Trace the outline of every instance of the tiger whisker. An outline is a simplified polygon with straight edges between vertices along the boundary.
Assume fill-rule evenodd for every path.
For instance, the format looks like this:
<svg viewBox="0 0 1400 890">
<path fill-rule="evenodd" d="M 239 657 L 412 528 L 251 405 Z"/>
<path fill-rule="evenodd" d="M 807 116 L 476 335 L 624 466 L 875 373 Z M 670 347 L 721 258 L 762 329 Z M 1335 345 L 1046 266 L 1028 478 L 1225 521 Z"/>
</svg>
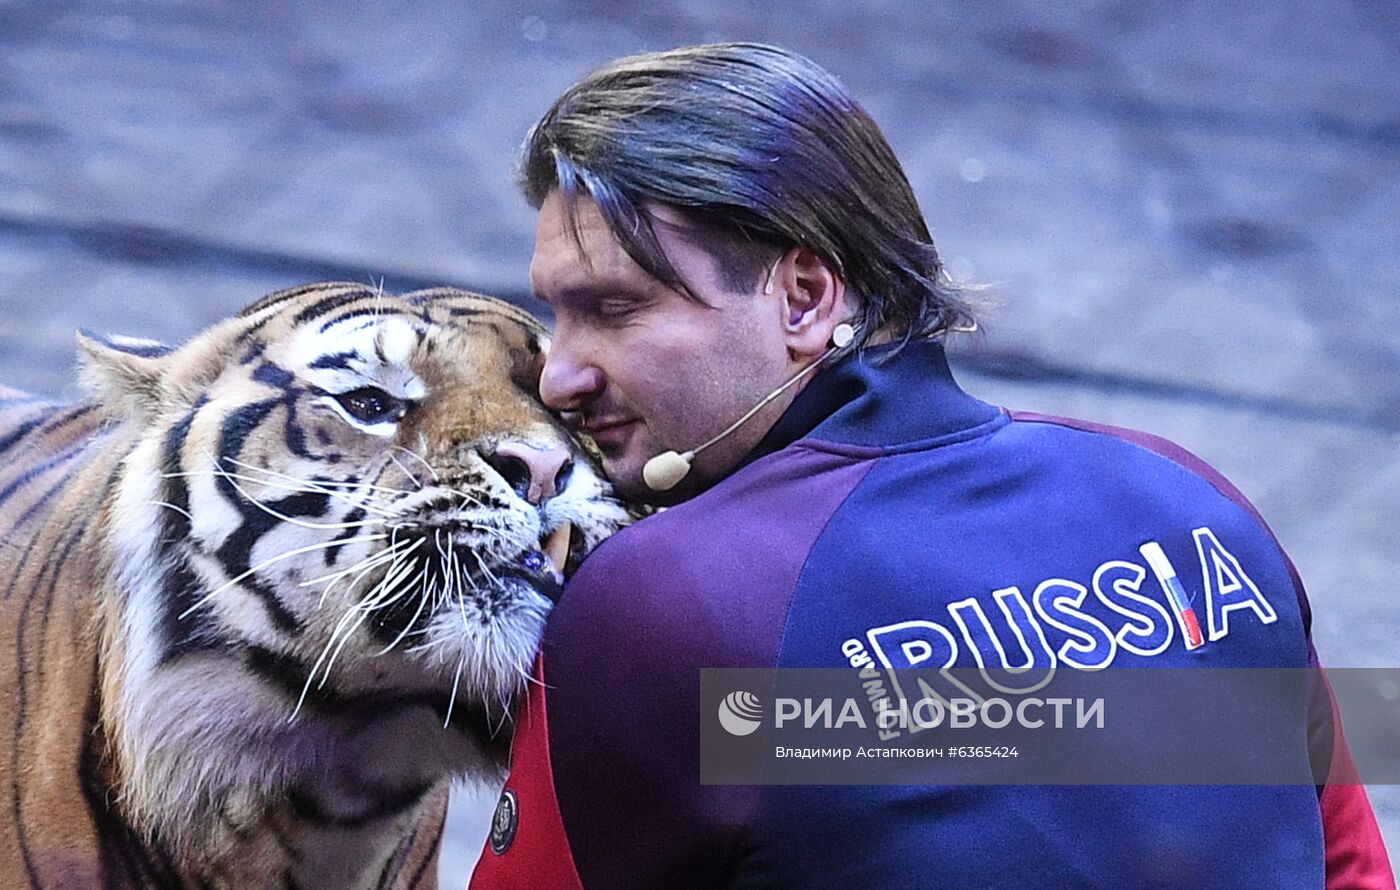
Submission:
<svg viewBox="0 0 1400 890">
<path fill-rule="evenodd" d="M 403 541 L 403 549 L 396 549 L 390 566 L 380 578 L 363 597 L 358 600 L 353 608 L 359 608 L 364 606 L 376 597 L 390 581 L 391 577 L 406 563 L 408 557 L 411 552 L 421 545 L 421 540 Z M 353 583 L 349 588 L 353 590 Z"/>
<path fill-rule="evenodd" d="M 419 599 L 419 605 L 413 616 L 391 643 L 375 655 L 383 655 L 395 648 L 410 632 L 420 617 L 431 595 L 430 581 L 427 571 L 422 570 L 419 577 L 415 582 L 415 585 L 419 583 L 423 584 L 423 592 Z"/>
<path fill-rule="evenodd" d="M 443 595 L 446 599 L 455 590 L 459 598 L 465 595 L 467 587 L 476 592 L 480 589 L 469 573 L 463 570 L 458 555 L 458 548 L 450 546 L 444 549 L 439 541 L 439 553 L 441 557 L 442 573 L 449 583 L 444 588 Z"/>
<path fill-rule="evenodd" d="M 397 496 L 402 496 L 410 492 L 389 486 L 382 486 L 364 482 L 353 483 L 333 480 L 319 480 L 312 484 L 337 487 L 363 488 L 376 491 L 380 491 Z M 273 470 L 244 462 L 232 457 L 224 457 L 223 460 L 245 469 L 263 473 L 270 476 L 292 481 L 300 484 L 308 481 Z"/>
<path fill-rule="evenodd" d="M 360 580 L 380 566 L 392 562 L 398 558 L 397 548 L 403 545 L 395 545 L 367 560 L 363 560 L 354 567 L 338 575 L 342 575 L 359 570 L 355 577 L 347 583 L 347 590 L 353 590 Z M 325 586 L 318 603 L 318 608 L 324 607 L 325 602 L 336 583 L 332 581 Z"/>
<path fill-rule="evenodd" d="M 319 530 L 332 530 L 364 527 L 368 525 L 380 525 L 384 521 L 376 519 L 352 522 L 330 523 L 317 523 L 284 514 L 263 503 L 249 493 L 235 481 L 234 475 L 220 469 L 216 469 L 217 473 L 227 478 L 233 488 L 252 504 L 267 513 L 281 520 L 300 527 Z"/>
<path fill-rule="evenodd" d="M 397 593 L 403 582 L 415 569 L 415 564 L 409 561 L 408 557 L 421 542 L 416 543 L 399 555 L 395 562 L 369 593 L 355 604 L 352 608 L 357 611 L 370 612 L 376 611 L 389 602 L 397 599 L 401 590 Z"/>
<path fill-rule="evenodd" d="M 465 606 L 465 597 L 460 595 L 457 599 L 458 612 L 462 623 L 463 631 L 470 633 L 470 626 Z"/>
<path fill-rule="evenodd" d="M 310 483 L 301 483 L 294 485 L 277 481 L 271 481 L 234 473 L 216 467 L 208 471 L 186 471 L 175 473 L 163 474 L 165 478 L 177 477 L 203 477 L 210 476 L 227 478 L 244 497 L 260 506 L 262 505 L 243 489 L 232 482 L 235 479 L 297 493 L 318 493 L 338 498 L 366 511 L 375 513 L 388 519 L 397 518 L 400 514 L 369 503 L 370 498 L 351 498 L 340 492 L 322 488 Z M 365 520 L 363 524 L 373 524 L 383 522 L 382 518 Z M 318 524 L 314 527 L 335 528 L 330 524 Z"/>
<path fill-rule="evenodd" d="M 412 568 L 411 566 L 404 566 L 401 577 L 385 590 L 377 595 L 372 602 L 364 603 L 356 607 L 369 611 L 381 611 L 391 607 L 410 594 L 412 587 L 411 583 L 403 583 Z"/>
<path fill-rule="evenodd" d="M 478 497 L 470 493 L 460 489 L 452 488 L 451 492 L 461 498 L 464 504 L 479 507 L 486 507 L 485 503 Z"/>
<path fill-rule="evenodd" d="M 406 560 L 407 550 L 395 563 L 385 576 L 364 599 L 350 609 L 346 616 L 358 614 L 354 621 L 339 637 L 339 641 L 326 664 L 321 681 L 317 685 L 318 689 L 323 687 L 328 680 L 335 662 L 353 635 L 374 610 L 364 608 L 367 602 L 377 596 L 381 596 L 402 578 L 407 571 L 411 570 L 411 565 L 400 568 L 399 563 Z M 337 635 L 333 634 L 332 643 Z"/>
<path fill-rule="evenodd" d="M 392 447 L 396 450 L 401 451 L 417 460 L 425 466 L 433 478 L 435 482 L 440 482 L 440 476 L 438 472 L 429 462 L 416 452 L 401 445 L 396 445 Z"/>
<path fill-rule="evenodd" d="M 450 538 L 447 550 L 447 569 L 448 577 L 452 579 L 455 584 L 458 599 L 461 599 L 464 593 L 464 586 L 456 547 L 451 545 Z"/>
<path fill-rule="evenodd" d="M 449 726 L 457 694 L 463 668 L 465 664 L 465 654 L 459 657 L 457 669 L 454 676 L 454 680 L 449 699 L 449 702 L 443 726 L 444 730 Z"/>
<path fill-rule="evenodd" d="M 368 616 L 369 612 L 361 612 L 352 607 L 339 619 L 322 651 L 309 673 L 297 703 L 288 720 L 294 720 L 299 713 L 318 674 L 322 672 L 321 665 L 325 664 L 324 675 L 320 682 L 315 685 L 317 689 L 323 688 L 329 678 L 335 659 L 354 633 Z M 391 565 L 390 574 L 395 569 Z M 396 556 L 395 565 L 399 562 Z"/>
<path fill-rule="evenodd" d="M 176 505 L 165 501 L 153 500 L 145 502 L 150 505 L 165 507 L 175 511 L 181 514 L 193 523 L 193 516 L 186 510 Z"/>
<path fill-rule="evenodd" d="M 395 544 L 388 548 L 368 556 L 351 566 L 307 580 L 300 582 L 299 586 L 310 586 L 324 582 L 332 582 L 337 579 L 356 572 L 365 566 L 377 565 L 389 560 L 395 548 L 400 545 Z M 384 537 L 392 537 L 392 533 Z"/>
<path fill-rule="evenodd" d="M 493 574 L 478 554 L 474 551 L 468 551 L 474 558 L 482 572 L 491 582 L 494 587 L 501 587 L 500 579 Z"/>
<path fill-rule="evenodd" d="M 389 536 L 386 534 L 360 536 L 340 541 L 321 542 L 287 551 L 265 560 L 234 577 L 203 597 L 177 616 L 177 620 L 182 620 L 223 591 L 272 564 L 292 557 L 334 546 L 368 541 L 381 540 Z"/>
<path fill-rule="evenodd" d="M 434 542 L 440 558 L 440 572 L 444 581 L 443 597 L 445 598 L 451 594 L 453 577 L 449 574 L 450 560 L 442 542 L 442 533 L 439 529 L 434 531 Z"/>
<path fill-rule="evenodd" d="M 430 641 L 418 644 L 408 647 L 404 650 L 406 654 L 417 654 L 430 651 L 441 648 L 442 644 Z M 409 636 L 421 636 L 425 633 L 416 631 Z"/>
<path fill-rule="evenodd" d="M 478 592 L 482 589 L 480 584 L 472 577 L 470 570 L 463 566 L 458 575 L 464 579 L 473 592 Z M 474 551 L 468 551 L 480 566 L 482 562 L 481 557 Z M 493 582 L 499 586 L 499 580 L 492 578 Z"/>
<path fill-rule="evenodd" d="M 372 489 L 384 488 L 361 483 L 348 483 L 328 481 L 299 480 L 292 477 L 277 478 L 283 475 L 241 464 L 239 464 L 246 469 L 250 469 L 270 475 L 267 480 L 238 473 L 233 473 L 216 466 L 216 471 L 244 481 L 295 492 L 309 492 L 322 493 L 336 498 L 357 508 L 389 518 L 401 516 L 401 512 L 390 508 L 385 502 L 375 497 Z M 385 491 L 396 491 L 401 496 L 406 492 L 386 488 Z"/>
<path fill-rule="evenodd" d="M 294 720 L 298 715 L 313 684 L 322 664 L 339 637 L 343 628 L 347 625 L 348 620 L 354 617 L 354 612 L 349 612 L 340 619 L 332 632 L 328 641 L 308 675 L 295 707 L 289 716 L 288 722 Z M 318 690 L 322 685 L 317 685 Z"/>
<path fill-rule="evenodd" d="M 497 701 L 501 708 L 501 720 L 491 729 L 491 738 L 495 738 L 505 727 L 509 723 L 513 721 L 510 711 L 509 703 L 502 696 L 498 696 Z"/>
<path fill-rule="evenodd" d="M 382 594 L 369 603 L 363 603 L 357 607 L 372 611 L 383 609 L 396 603 L 412 590 L 412 584 L 405 585 L 401 584 L 401 580 L 417 567 L 413 564 L 406 564 L 400 573 L 401 577 L 395 579 L 393 583 L 387 584 Z M 405 557 L 423 543 L 422 539 L 418 539 L 403 553 Z"/>
<path fill-rule="evenodd" d="M 416 488 L 422 489 L 422 482 L 397 459 L 391 452 L 387 456 L 413 483 Z"/>
</svg>

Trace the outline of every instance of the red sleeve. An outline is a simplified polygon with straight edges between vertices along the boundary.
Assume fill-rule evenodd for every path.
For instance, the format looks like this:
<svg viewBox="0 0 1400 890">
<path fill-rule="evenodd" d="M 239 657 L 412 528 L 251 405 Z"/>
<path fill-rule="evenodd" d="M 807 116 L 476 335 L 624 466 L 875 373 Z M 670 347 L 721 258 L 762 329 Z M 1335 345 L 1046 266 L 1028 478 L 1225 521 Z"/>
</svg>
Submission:
<svg viewBox="0 0 1400 890">
<path fill-rule="evenodd" d="M 491 831 L 469 885 L 469 890 L 582 890 L 556 798 L 549 749 L 543 659 L 537 659 L 528 697 L 517 718 L 516 733 L 512 744 L 511 771 L 493 818 Z"/>
<path fill-rule="evenodd" d="M 1370 806 L 1364 786 L 1357 784 L 1328 784 L 1320 798 L 1326 853 L 1326 890 L 1395 890 L 1396 884 L 1378 826 Z"/>
<path fill-rule="evenodd" d="M 1345 740 L 1342 723 L 1330 685 L 1323 676 L 1321 684 L 1327 698 L 1321 730 L 1330 729 L 1331 760 L 1319 798 L 1325 844 L 1326 890 L 1396 890 L 1396 884 L 1383 840 L 1364 787 L 1360 781 Z"/>
</svg>

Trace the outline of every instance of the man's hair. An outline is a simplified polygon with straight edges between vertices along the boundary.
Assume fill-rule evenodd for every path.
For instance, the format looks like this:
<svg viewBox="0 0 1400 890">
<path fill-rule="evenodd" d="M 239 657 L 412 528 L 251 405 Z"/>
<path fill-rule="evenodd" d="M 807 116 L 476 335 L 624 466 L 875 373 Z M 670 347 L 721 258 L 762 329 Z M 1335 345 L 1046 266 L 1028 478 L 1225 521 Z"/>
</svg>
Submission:
<svg viewBox="0 0 1400 890">
<path fill-rule="evenodd" d="M 932 337 L 973 324 L 968 294 L 946 275 L 906 175 L 876 124 L 837 79 L 809 59 L 777 47 L 748 42 L 697 46 L 623 58 L 589 74 L 565 92 L 530 131 L 523 149 L 521 185 L 536 209 L 556 187 L 565 199 L 568 232 L 580 246 L 576 212 L 580 192 L 593 199 L 618 244 L 649 274 L 696 300 L 700 299 L 677 272 L 657 240 L 649 204 L 669 205 L 682 213 L 695 240 L 715 258 L 722 281 L 734 291 L 750 286 L 783 249 L 800 244 L 828 261 L 863 305 L 860 338 L 885 329 L 906 339 Z"/>
</svg>

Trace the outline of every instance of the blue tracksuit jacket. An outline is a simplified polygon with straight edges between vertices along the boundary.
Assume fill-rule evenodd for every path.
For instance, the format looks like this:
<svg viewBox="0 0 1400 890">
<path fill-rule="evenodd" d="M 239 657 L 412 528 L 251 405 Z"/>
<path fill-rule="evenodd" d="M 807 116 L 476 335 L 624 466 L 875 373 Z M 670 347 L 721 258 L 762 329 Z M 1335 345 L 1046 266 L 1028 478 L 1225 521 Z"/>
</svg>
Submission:
<svg viewBox="0 0 1400 890">
<path fill-rule="evenodd" d="M 1293 569 L 1254 509 L 1220 476 L 1175 445 L 1143 434 L 1006 411 L 970 397 L 956 386 L 938 343 L 913 343 L 887 363 L 854 356 L 820 372 L 741 467 L 705 493 L 616 535 L 584 562 L 551 619 L 543 648 L 543 676 L 518 724 L 513 771 L 473 888 L 840 888 L 1251 887 L 1394 886 L 1362 787 L 708 786 L 699 783 L 699 671 L 706 667 L 847 667 L 856 648 L 887 668 L 933 657 L 960 667 L 1006 666 L 1306 667 L 1313 662 L 1307 601 Z M 1033 592 L 1048 582 L 1081 586 L 1087 593 L 1071 613 L 1040 602 Z M 1190 609 L 1182 609 L 1156 580 L 1144 546 L 1174 566 Z"/>
</svg>

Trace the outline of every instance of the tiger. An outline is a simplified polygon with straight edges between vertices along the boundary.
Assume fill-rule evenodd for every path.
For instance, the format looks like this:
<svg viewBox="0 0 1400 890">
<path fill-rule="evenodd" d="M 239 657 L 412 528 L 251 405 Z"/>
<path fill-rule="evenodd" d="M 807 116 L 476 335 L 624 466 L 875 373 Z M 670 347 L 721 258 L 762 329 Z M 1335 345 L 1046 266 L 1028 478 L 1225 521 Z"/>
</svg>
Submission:
<svg viewBox="0 0 1400 890">
<path fill-rule="evenodd" d="M 0 388 L 0 700 L 8 737 L 0 756 L 0 867 L 7 887 L 433 888 L 449 785 L 457 777 L 503 778 L 515 706 L 529 681 L 543 625 L 565 575 L 631 517 L 601 474 L 595 447 L 574 437 L 539 403 L 536 391 L 550 335 L 532 315 L 501 300 L 445 287 L 397 295 L 355 283 L 322 283 L 272 293 L 175 348 L 141 338 L 78 334 L 79 377 L 87 397 L 69 406 Z"/>
</svg>

